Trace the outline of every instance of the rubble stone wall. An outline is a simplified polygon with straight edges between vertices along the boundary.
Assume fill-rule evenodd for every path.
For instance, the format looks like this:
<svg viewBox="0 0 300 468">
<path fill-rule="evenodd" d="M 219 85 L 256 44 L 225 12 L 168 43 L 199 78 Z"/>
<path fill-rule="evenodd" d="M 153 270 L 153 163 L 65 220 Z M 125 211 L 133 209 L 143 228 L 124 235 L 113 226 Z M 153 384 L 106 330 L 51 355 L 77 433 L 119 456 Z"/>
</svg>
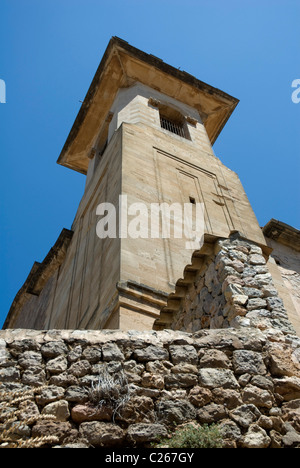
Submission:
<svg viewBox="0 0 300 468">
<path fill-rule="evenodd" d="M 34 399 L 19 404 L 20 418 L 24 423 L 17 431 L 23 438 L 55 435 L 58 439 L 49 446 L 62 447 L 149 447 L 150 443 L 171 434 L 175 426 L 191 422 L 202 424 L 218 423 L 226 447 L 261 448 L 300 447 L 300 339 L 295 335 L 285 333 L 277 328 L 270 329 L 266 332 L 257 328 L 237 328 L 202 330 L 195 333 L 168 330 L 143 332 L 59 330 L 42 331 L 24 330 L 0 330 L 0 409 L 2 429 L 8 416 L 1 408 L 11 391 L 32 389 L 35 393 Z M 39 417 L 50 414 L 56 418 L 48 421 Z M 105 394 L 105 386 L 110 389 L 110 395 Z"/>
<path fill-rule="evenodd" d="M 215 254 L 207 257 L 195 279 L 190 285 L 173 319 L 170 329 L 192 332 L 202 329 L 213 329 L 233 327 L 254 327 L 264 331 L 277 329 L 287 334 L 296 333 L 289 319 L 288 314 L 275 286 L 264 255 L 260 246 L 248 240 L 242 239 L 238 232 L 227 239 L 218 239 L 215 244 Z"/>
</svg>

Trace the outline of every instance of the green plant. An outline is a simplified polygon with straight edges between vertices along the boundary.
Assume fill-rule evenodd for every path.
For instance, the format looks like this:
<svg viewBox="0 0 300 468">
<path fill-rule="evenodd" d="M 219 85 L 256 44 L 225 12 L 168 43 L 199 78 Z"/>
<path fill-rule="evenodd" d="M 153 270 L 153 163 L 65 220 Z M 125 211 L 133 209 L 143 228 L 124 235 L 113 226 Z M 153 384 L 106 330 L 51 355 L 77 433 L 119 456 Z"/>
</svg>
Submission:
<svg viewBox="0 0 300 468">
<path fill-rule="evenodd" d="M 208 424 L 201 425 L 189 423 L 183 426 L 177 427 L 173 434 L 172 434 L 170 438 L 161 440 L 160 444 L 156 444 L 156 447 L 177 448 L 222 448 L 223 444 L 221 434 L 217 425 L 213 424 L 209 426 Z"/>
</svg>

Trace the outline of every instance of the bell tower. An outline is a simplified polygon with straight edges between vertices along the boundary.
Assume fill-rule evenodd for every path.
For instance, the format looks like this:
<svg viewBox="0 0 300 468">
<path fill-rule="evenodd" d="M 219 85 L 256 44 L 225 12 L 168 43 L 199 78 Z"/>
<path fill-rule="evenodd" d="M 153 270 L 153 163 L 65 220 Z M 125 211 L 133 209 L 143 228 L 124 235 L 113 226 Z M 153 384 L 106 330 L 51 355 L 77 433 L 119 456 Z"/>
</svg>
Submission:
<svg viewBox="0 0 300 468">
<path fill-rule="evenodd" d="M 190 205 L 192 212 L 200 203 L 203 209 L 203 234 L 227 237 L 234 229 L 259 245 L 266 242 L 237 174 L 225 167 L 213 152 L 212 146 L 237 104 L 238 100 L 153 56 L 140 51 L 115 36 L 110 41 L 58 160 L 59 164 L 86 175 L 86 187 L 71 230 L 63 230 L 59 239 L 43 263 L 35 265 L 22 289 L 16 297 L 5 324 L 6 328 L 75 329 L 150 329 L 191 258 L 192 252 L 186 245 L 187 239 L 182 236 L 160 235 L 161 207 L 169 207 L 170 228 L 175 228 L 176 218 L 172 208 Z"/>
</svg>

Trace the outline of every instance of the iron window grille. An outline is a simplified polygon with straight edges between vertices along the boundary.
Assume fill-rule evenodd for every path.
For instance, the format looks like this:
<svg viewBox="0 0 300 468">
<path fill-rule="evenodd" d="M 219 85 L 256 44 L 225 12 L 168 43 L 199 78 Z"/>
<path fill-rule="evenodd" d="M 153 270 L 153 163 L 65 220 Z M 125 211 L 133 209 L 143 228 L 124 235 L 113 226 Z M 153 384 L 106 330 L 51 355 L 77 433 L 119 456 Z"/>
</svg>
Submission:
<svg viewBox="0 0 300 468">
<path fill-rule="evenodd" d="M 177 135 L 181 137 L 186 138 L 186 135 L 184 127 L 184 123 L 179 123 L 166 118 L 162 116 L 160 116 L 160 123 L 162 128 Z"/>
</svg>

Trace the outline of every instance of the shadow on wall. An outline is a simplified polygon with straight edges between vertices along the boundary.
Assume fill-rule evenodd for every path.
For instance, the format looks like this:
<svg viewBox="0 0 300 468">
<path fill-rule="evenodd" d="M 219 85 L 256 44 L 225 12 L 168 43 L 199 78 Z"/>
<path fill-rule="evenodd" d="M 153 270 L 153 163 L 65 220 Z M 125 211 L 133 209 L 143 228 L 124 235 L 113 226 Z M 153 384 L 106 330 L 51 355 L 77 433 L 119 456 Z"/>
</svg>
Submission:
<svg viewBox="0 0 300 468">
<path fill-rule="evenodd" d="M 296 334 L 290 322 L 282 300 L 279 296 L 266 262 L 271 250 L 267 247 L 258 245 L 242 237 L 238 232 L 233 232 L 229 239 L 208 239 L 201 250 L 194 253 L 192 264 L 187 267 L 183 278 L 177 282 L 175 294 L 171 295 L 166 307 L 162 309 L 161 316 L 155 323 L 155 329 L 169 328 L 182 331 L 193 332 L 203 329 L 211 329 L 249 327 L 255 327 L 261 330 L 278 329 L 286 334 Z"/>
</svg>

